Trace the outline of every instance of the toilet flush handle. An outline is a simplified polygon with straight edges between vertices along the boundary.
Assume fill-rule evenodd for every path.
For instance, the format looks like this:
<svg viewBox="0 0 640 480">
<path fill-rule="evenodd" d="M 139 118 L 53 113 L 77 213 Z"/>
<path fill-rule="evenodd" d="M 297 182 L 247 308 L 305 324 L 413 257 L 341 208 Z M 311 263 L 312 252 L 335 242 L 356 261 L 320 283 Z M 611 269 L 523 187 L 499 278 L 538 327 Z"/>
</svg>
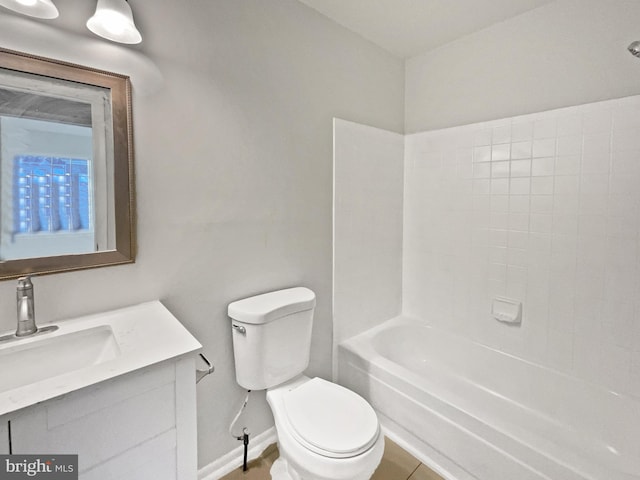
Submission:
<svg viewBox="0 0 640 480">
<path fill-rule="evenodd" d="M 246 335 L 246 328 L 243 326 L 232 324 L 232 328 L 236 330 L 237 332 L 241 334 Z"/>
</svg>

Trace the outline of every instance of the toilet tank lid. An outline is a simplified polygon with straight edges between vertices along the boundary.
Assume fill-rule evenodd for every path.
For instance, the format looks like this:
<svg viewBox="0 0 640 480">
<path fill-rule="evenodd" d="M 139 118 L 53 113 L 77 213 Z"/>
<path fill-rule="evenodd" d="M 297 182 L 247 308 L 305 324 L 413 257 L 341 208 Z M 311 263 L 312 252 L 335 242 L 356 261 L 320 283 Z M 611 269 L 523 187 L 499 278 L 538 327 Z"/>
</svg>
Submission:
<svg viewBox="0 0 640 480">
<path fill-rule="evenodd" d="M 255 296 L 233 302 L 228 307 L 228 316 L 237 321 L 252 324 L 260 324 L 267 323 L 281 317 L 302 311 L 314 308 L 316 303 L 314 291 L 301 286 L 287 289 L 276 291 Z"/>
</svg>

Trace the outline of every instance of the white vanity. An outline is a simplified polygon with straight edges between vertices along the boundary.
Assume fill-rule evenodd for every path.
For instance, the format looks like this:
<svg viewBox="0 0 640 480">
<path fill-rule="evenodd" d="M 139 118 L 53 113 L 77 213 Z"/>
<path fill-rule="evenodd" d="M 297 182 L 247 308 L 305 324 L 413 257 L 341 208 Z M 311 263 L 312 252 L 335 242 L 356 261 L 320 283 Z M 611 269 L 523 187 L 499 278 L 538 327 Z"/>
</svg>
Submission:
<svg viewBox="0 0 640 480">
<path fill-rule="evenodd" d="M 202 346 L 159 301 L 56 323 L 60 328 L 53 332 L 0 343 L 0 453 L 29 454 L 78 454 L 80 480 L 138 479 L 143 480 L 194 480 L 197 474 L 195 368 L 196 353 Z"/>
</svg>

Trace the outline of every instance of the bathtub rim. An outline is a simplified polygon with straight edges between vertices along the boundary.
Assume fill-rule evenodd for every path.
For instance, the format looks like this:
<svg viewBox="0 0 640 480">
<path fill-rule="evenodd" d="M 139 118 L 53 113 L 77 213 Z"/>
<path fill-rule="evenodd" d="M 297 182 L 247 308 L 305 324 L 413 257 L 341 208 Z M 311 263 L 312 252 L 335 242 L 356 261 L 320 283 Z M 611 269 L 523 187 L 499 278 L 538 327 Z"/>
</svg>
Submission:
<svg viewBox="0 0 640 480">
<path fill-rule="evenodd" d="M 557 368 L 509 353 L 487 344 L 470 339 L 459 334 L 439 327 L 419 317 L 406 314 L 400 314 L 385 321 L 369 329 L 339 343 L 337 349 L 346 348 L 354 352 L 371 354 L 366 358 L 378 358 L 385 364 L 395 364 L 375 350 L 367 340 L 372 339 L 375 335 L 391 326 L 404 326 L 413 323 L 418 323 L 421 327 L 425 327 L 492 352 L 497 355 L 507 357 L 532 367 L 548 370 L 569 381 L 576 382 L 586 385 L 604 394 L 627 399 L 633 402 L 640 403 L 640 398 L 613 390 L 605 386 L 586 379 L 569 374 Z"/>
</svg>

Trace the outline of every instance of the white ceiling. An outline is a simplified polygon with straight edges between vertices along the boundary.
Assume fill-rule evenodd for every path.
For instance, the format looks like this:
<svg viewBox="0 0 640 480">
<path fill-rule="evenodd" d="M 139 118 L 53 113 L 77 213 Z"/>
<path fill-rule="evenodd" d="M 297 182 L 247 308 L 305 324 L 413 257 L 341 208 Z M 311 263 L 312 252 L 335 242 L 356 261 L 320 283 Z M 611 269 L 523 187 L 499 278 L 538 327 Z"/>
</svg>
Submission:
<svg viewBox="0 0 640 480">
<path fill-rule="evenodd" d="M 553 0 L 298 0 L 303 3 L 401 58 L 406 58 L 420 54 L 454 40 L 548 3 Z"/>
</svg>

